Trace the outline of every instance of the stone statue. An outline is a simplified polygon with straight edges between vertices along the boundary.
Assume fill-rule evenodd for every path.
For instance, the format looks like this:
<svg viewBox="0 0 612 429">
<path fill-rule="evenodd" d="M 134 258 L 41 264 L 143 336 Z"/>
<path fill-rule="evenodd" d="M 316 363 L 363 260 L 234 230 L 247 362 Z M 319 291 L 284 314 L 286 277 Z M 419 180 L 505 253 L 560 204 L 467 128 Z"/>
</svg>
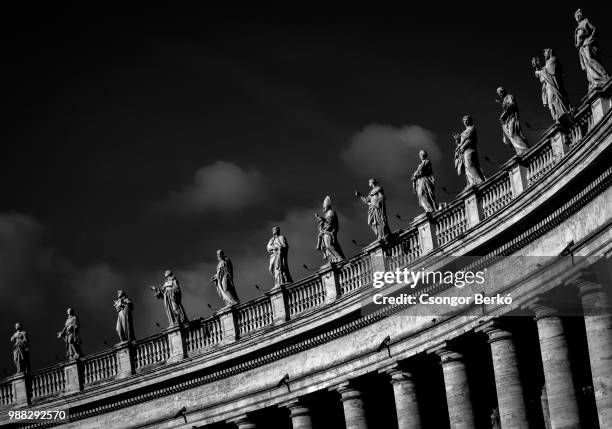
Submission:
<svg viewBox="0 0 612 429">
<path fill-rule="evenodd" d="M 276 226 L 272 228 L 272 236 L 268 243 L 267 248 L 270 255 L 269 270 L 273 277 L 276 287 L 286 283 L 291 283 L 292 279 L 289 272 L 288 261 L 288 253 L 289 247 L 286 238 L 280 234 L 280 228 Z"/>
<path fill-rule="evenodd" d="M 417 195 L 420 206 L 428 213 L 436 210 L 437 204 L 435 198 L 434 188 L 435 179 L 431 162 L 426 151 L 422 150 L 418 152 L 421 162 L 413 174 L 412 179 L 413 190 Z"/>
<path fill-rule="evenodd" d="M 503 133 L 503 143 L 513 147 L 517 155 L 523 155 L 528 151 L 529 146 L 520 126 L 518 106 L 513 95 L 509 93 L 502 87 L 497 88 L 497 93 L 500 98 L 502 106 L 502 113 L 500 117 Z"/>
<path fill-rule="evenodd" d="M 69 360 L 76 359 L 82 356 L 81 345 L 81 340 L 79 335 L 80 325 L 78 317 L 75 314 L 72 308 L 67 308 L 67 318 L 63 329 L 57 333 L 57 338 L 63 338 L 66 346 L 66 355 Z"/>
<path fill-rule="evenodd" d="M 215 275 L 210 280 L 215 283 L 217 288 L 217 292 L 224 302 L 226 307 L 228 307 L 239 303 L 239 299 L 237 295 L 233 279 L 233 267 L 230 259 L 224 255 L 223 250 L 217 250 L 217 255 L 218 263 Z"/>
<path fill-rule="evenodd" d="M 15 331 L 9 340 L 13 343 L 13 357 L 17 373 L 29 373 L 30 369 L 29 350 L 29 338 L 27 332 L 22 329 L 21 325 L 18 321 L 15 325 Z"/>
<path fill-rule="evenodd" d="M 577 9 L 575 13 L 575 19 L 578 24 L 575 30 L 575 45 L 579 53 L 581 67 L 586 73 L 589 86 L 589 89 L 602 86 L 609 80 L 610 76 L 600 61 L 600 53 L 598 47 L 598 35 L 596 29 L 587 18 L 584 17 L 581 9 Z"/>
<path fill-rule="evenodd" d="M 463 116 L 463 122 L 465 129 L 460 133 L 454 134 L 455 146 L 455 167 L 458 175 L 465 174 L 467 184 L 465 189 L 481 183 L 485 180 L 484 174 L 480 166 L 476 145 L 477 145 L 477 134 L 473 119 L 470 115 Z"/>
<path fill-rule="evenodd" d="M 499 410 L 497 407 L 492 409 L 492 412 L 490 416 L 491 428 L 492 429 L 502 429 L 501 424 L 499 412 Z"/>
<path fill-rule="evenodd" d="M 133 327 L 132 315 L 133 303 L 121 289 L 117 293 L 117 298 L 114 302 L 114 306 L 118 314 L 116 328 L 117 333 L 121 342 L 126 341 L 131 341 L 135 339 Z"/>
<path fill-rule="evenodd" d="M 184 323 L 188 321 L 186 313 L 181 303 L 182 295 L 180 287 L 177 279 L 171 270 L 166 270 L 164 274 L 165 278 L 165 281 L 161 289 L 153 286 L 150 287 L 154 291 L 154 295 L 159 299 L 163 298 L 167 317 L 170 326 Z"/>
<path fill-rule="evenodd" d="M 386 212 L 385 198 L 383 188 L 380 186 L 375 178 L 371 178 L 368 183 L 370 190 L 367 196 L 366 196 L 355 190 L 355 196 L 361 199 L 368 207 L 368 223 L 372 229 L 378 240 L 386 240 L 391 233 L 388 223 Z"/>
<path fill-rule="evenodd" d="M 318 224 L 317 250 L 321 250 L 323 258 L 329 263 L 343 261 L 345 257 L 337 237 L 339 226 L 338 216 L 331 206 L 331 200 L 329 196 L 326 196 L 323 203 L 323 216 L 317 213 L 315 214 Z"/>
<path fill-rule="evenodd" d="M 535 71 L 535 76 L 539 79 L 542 84 L 542 99 L 543 105 L 548 107 L 554 121 L 559 121 L 561 117 L 569 113 L 571 108 L 563 82 L 563 69 L 560 62 L 557 59 L 552 49 L 543 49 L 545 62 L 545 66 L 541 66 L 539 57 L 532 58 L 532 65 Z"/>
</svg>

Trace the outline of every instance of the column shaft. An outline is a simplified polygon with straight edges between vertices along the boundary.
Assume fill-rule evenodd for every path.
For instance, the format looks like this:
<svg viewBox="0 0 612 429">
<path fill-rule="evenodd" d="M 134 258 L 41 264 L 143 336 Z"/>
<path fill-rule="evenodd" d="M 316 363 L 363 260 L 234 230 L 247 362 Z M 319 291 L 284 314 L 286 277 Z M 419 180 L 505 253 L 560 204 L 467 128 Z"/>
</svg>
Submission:
<svg viewBox="0 0 612 429">
<path fill-rule="evenodd" d="M 312 422 L 309 409 L 296 399 L 289 402 L 283 405 L 290 411 L 290 416 L 292 424 L 292 429 L 312 429 Z"/>
<path fill-rule="evenodd" d="M 391 382 L 393 387 L 398 424 L 398 429 L 421 429 L 421 421 L 414 382 L 410 373 L 399 370 L 389 371 L 391 378 Z"/>
<path fill-rule="evenodd" d="M 344 383 L 337 388 L 337 391 L 341 394 L 341 398 L 343 405 L 346 429 L 367 429 L 367 424 L 363 399 L 360 391 L 346 383 Z"/>
<path fill-rule="evenodd" d="M 571 373 L 567 341 L 565 335 L 561 319 L 552 308 L 540 306 L 535 308 L 537 326 L 548 402 L 550 415 L 551 427 L 555 429 L 577 429 L 581 427 L 580 423 L 577 399 Z"/>
<path fill-rule="evenodd" d="M 600 428 L 612 428 L 612 319 L 609 300 L 606 292 L 601 285 L 584 281 L 579 286 L 585 316 L 584 316 L 589 355 L 595 399 L 597 407 Z"/>
<path fill-rule="evenodd" d="M 446 349 L 440 349 L 437 353 L 441 359 L 441 364 L 443 371 L 450 425 L 450 429 L 473 429 L 475 425 L 466 369 L 462 357 L 459 353 L 453 352 Z"/>
<path fill-rule="evenodd" d="M 502 429 L 520 429 L 528 427 L 528 422 L 525 401 L 521 384 L 517 359 L 514 343 L 512 336 L 509 332 L 493 327 L 484 330 L 489 337 L 496 388 L 498 405 L 501 425 Z"/>
</svg>

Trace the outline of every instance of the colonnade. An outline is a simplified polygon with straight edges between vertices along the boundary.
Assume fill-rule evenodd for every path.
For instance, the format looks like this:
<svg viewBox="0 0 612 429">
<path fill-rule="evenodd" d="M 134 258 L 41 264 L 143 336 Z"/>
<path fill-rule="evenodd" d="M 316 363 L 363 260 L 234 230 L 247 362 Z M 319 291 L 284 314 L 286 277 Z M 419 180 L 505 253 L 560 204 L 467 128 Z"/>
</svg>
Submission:
<svg viewBox="0 0 612 429">
<path fill-rule="evenodd" d="M 546 428 L 557 429 L 577 429 L 581 427 L 578 399 L 573 379 L 567 338 L 560 314 L 551 301 L 541 298 L 536 298 L 523 306 L 533 314 L 538 336 L 544 380 L 543 414 Z M 612 428 L 612 318 L 610 308 L 610 298 L 605 288 L 594 280 L 590 271 L 581 271 L 562 287 L 577 287 L 582 304 L 593 388 L 600 429 Z M 499 414 L 499 422 L 502 429 L 522 429 L 530 426 L 513 333 L 501 319 L 493 319 L 479 326 L 474 331 L 489 343 Z M 443 375 L 450 429 L 473 429 L 476 424 L 464 356 L 452 346 L 453 341 L 439 343 L 427 351 L 429 356 L 438 360 Z M 417 392 L 413 375 L 406 368 L 405 362 L 396 362 L 378 372 L 386 375 L 392 387 L 399 429 L 423 429 Z M 346 429 L 368 429 L 364 397 L 357 380 L 349 380 L 332 387 L 342 404 Z M 287 409 L 293 429 L 312 429 L 313 425 L 310 410 L 298 397 L 279 406 Z M 252 429 L 256 427 L 247 414 L 231 421 L 240 429 Z"/>
</svg>

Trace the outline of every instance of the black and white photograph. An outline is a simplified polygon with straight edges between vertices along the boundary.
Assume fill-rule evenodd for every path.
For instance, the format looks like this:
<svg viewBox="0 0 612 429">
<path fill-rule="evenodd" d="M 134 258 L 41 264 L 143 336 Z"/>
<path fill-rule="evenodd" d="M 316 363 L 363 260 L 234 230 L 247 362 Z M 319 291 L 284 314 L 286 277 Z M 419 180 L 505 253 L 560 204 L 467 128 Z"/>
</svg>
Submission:
<svg viewBox="0 0 612 429">
<path fill-rule="evenodd" d="M 612 7 L 605 2 L 406 3 L 402 5 L 223 5 L 179 2 L 7 2 L 0 17 L 2 118 L 0 133 L 0 428 L 138 429 L 612 429 Z"/>
</svg>

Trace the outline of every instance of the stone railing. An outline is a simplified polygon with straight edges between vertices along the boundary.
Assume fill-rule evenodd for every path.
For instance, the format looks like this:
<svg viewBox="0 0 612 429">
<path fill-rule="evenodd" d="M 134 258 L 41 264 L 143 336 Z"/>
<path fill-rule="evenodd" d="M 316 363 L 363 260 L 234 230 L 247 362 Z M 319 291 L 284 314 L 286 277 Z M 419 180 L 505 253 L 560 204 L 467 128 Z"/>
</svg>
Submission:
<svg viewBox="0 0 612 429">
<path fill-rule="evenodd" d="M 5 405 L 10 405 L 14 403 L 14 399 L 13 386 L 11 382 L 4 382 L 0 384 L 0 405 L 7 406 Z"/>
<path fill-rule="evenodd" d="M 371 283 L 373 275 L 372 266 L 372 262 L 368 253 L 362 256 L 360 255 L 341 264 L 338 269 L 338 278 L 341 294 L 344 295 Z"/>
<path fill-rule="evenodd" d="M 391 245 L 388 251 L 388 257 L 387 261 L 388 265 L 388 269 L 392 271 L 404 267 L 417 259 L 421 256 L 422 252 L 418 229 L 416 228 L 412 228 L 408 230 L 401 232 L 398 237 L 398 243 Z"/>
<path fill-rule="evenodd" d="M 170 356 L 170 348 L 168 336 L 163 334 L 158 334 L 158 335 L 137 341 L 135 344 L 135 367 L 138 369 L 165 362 Z"/>
<path fill-rule="evenodd" d="M 238 331 L 239 335 L 242 336 L 266 326 L 271 325 L 274 317 L 272 311 L 272 304 L 270 298 L 266 296 L 263 296 L 247 303 L 239 305 L 236 310 Z"/>
<path fill-rule="evenodd" d="M 186 344 L 188 354 L 189 353 L 198 352 L 220 343 L 223 339 L 223 332 L 221 322 L 218 317 L 210 317 L 205 319 L 199 319 L 190 323 L 187 333 Z"/>
<path fill-rule="evenodd" d="M 326 290 L 320 276 L 313 276 L 297 282 L 287 287 L 287 304 L 289 312 L 289 316 L 291 317 L 321 305 L 325 303 L 326 295 Z"/>
<path fill-rule="evenodd" d="M 505 172 L 501 176 L 492 180 L 481 188 L 482 209 L 483 219 L 488 218 L 510 203 L 513 197 L 513 193 L 510 175 Z"/>
<path fill-rule="evenodd" d="M 97 354 L 85 357 L 82 361 L 83 381 L 85 385 L 93 384 L 104 380 L 108 380 L 114 378 L 118 372 L 117 354 L 112 350 Z"/>
<path fill-rule="evenodd" d="M 158 334 L 129 343 L 118 344 L 113 349 L 31 373 L 27 376 L 17 375 L 0 382 L 0 407 L 22 406 L 54 396 L 71 393 L 112 380 L 131 376 L 143 370 L 152 370 L 159 365 L 177 362 L 189 356 L 200 354 L 215 347 L 224 347 L 267 327 L 271 328 L 287 322 L 310 310 L 328 305 L 345 296 L 352 296 L 372 283 L 374 271 L 396 270 L 419 262 L 419 258 L 438 251 L 482 222 L 491 220 L 549 172 L 560 160 L 581 143 L 591 130 L 612 108 L 609 92 L 612 87 L 611 83 L 606 91 L 591 94 L 576 112 L 573 124 L 565 130 L 553 125 L 524 157 L 514 157 L 504 165 L 500 171 L 478 186 L 467 190 L 458 195 L 457 199 L 436 213 L 419 215 L 404 231 L 396 232 L 388 243 L 375 242 L 365 248 L 356 256 L 336 264 L 328 264 L 307 278 L 275 288 L 255 300 L 221 310 L 206 319 L 199 319 L 180 326 L 172 327 Z M 436 289 L 426 290 L 434 294 Z"/>
<path fill-rule="evenodd" d="M 55 367 L 47 368 L 36 372 L 31 375 L 31 394 L 33 399 L 40 397 L 61 393 L 66 389 L 66 377 L 63 365 Z"/>
<path fill-rule="evenodd" d="M 436 232 L 437 242 L 441 246 L 451 241 L 462 234 L 467 230 L 468 226 L 465 203 L 461 200 L 457 200 L 437 215 L 436 222 Z"/>
</svg>

